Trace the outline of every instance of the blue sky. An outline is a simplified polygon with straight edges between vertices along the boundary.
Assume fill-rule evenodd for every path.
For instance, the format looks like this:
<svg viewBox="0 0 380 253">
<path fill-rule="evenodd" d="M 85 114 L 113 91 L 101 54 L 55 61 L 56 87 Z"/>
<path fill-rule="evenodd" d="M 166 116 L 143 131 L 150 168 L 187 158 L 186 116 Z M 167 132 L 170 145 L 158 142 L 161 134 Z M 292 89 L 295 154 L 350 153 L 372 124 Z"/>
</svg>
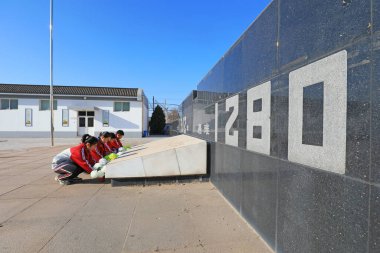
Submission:
<svg viewBox="0 0 380 253">
<path fill-rule="evenodd" d="M 270 2 L 269 0 L 225 0 L 221 1 L 213 0 L 194 0 L 188 1 L 170 0 L 54 0 L 54 85 L 73 85 L 119 87 L 142 87 L 151 101 L 154 95 L 161 103 L 166 99 L 168 103 L 179 104 L 192 89 L 196 89 L 198 83 Z M 49 0 L 0 0 L 0 83 L 35 84 L 49 84 Z"/>
</svg>

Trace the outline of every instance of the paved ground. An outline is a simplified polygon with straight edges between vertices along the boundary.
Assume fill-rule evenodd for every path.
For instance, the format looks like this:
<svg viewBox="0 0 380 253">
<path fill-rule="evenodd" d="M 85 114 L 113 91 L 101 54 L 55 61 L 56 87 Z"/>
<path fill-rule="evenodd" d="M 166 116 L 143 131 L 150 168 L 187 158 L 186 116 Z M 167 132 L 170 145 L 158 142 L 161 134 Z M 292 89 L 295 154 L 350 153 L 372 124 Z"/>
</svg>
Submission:
<svg viewBox="0 0 380 253">
<path fill-rule="evenodd" d="M 255 232 L 241 219 L 221 196 L 211 183 L 191 183 L 171 185 L 112 187 L 109 182 L 99 183 L 85 175 L 83 184 L 63 186 L 54 181 L 54 175 L 50 169 L 50 163 L 53 156 L 66 146 L 32 148 L 27 151 L 0 151 L 0 252 L 153 252 L 233 252 L 262 253 L 271 252 Z"/>
</svg>

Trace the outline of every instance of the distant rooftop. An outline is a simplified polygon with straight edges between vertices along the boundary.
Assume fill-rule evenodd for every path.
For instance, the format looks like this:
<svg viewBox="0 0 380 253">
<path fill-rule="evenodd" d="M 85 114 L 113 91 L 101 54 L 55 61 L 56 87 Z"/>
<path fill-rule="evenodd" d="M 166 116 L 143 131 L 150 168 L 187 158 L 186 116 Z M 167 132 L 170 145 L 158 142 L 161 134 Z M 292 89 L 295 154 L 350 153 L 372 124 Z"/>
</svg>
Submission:
<svg viewBox="0 0 380 253">
<path fill-rule="evenodd" d="M 138 97 L 139 93 L 137 88 L 119 88 L 99 87 L 77 86 L 57 86 L 53 85 L 53 95 L 72 95 L 95 96 L 106 96 L 129 97 Z M 50 85 L 36 85 L 14 84 L 0 84 L 0 94 L 4 93 L 9 94 L 31 94 L 50 95 Z"/>
</svg>

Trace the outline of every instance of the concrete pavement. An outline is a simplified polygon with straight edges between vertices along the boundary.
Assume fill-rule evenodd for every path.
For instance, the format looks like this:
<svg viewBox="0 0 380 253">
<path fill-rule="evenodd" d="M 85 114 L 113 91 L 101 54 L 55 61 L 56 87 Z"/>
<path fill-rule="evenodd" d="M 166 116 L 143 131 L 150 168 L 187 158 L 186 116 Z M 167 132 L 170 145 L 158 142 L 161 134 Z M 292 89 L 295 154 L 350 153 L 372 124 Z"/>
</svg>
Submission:
<svg viewBox="0 0 380 253">
<path fill-rule="evenodd" d="M 21 151 L 0 151 L 0 252 L 196 252 L 234 252 L 261 253 L 272 252 L 259 237 L 240 217 L 221 196 L 211 183 L 192 183 L 167 185 L 112 187 L 108 182 L 100 183 L 82 174 L 85 181 L 81 184 L 62 186 L 54 181 L 54 174 L 49 167 L 52 157 L 67 146 L 39 147 Z"/>
</svg>

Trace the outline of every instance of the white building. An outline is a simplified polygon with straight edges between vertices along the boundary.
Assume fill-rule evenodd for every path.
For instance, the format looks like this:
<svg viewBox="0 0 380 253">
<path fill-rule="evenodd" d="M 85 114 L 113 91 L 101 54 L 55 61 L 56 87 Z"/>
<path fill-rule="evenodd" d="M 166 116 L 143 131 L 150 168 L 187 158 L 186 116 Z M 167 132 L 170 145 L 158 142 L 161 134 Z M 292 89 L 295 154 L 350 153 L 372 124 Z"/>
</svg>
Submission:
<svg viewBox="0 0 380 253">
<path fill-rule="evenodd" d="M 114 132 L 120 129 L 124 131 L 127 138 L 139 137 L 143 136 L 144 131 L 148 131 L 148 101 L 142 89 L 138 88 L 117 88 L 95 87 L 71 86 L 54 86 L 54 137 L 73 137 L 80 136 L 86 133 L 97 136 L 102 131 L 110 131 Z M 50 87 L 47 85 L 30 85 L 0 84 L 0 137 L 50 137 L 50 108 L 49 95 Z"/>
</svg>

